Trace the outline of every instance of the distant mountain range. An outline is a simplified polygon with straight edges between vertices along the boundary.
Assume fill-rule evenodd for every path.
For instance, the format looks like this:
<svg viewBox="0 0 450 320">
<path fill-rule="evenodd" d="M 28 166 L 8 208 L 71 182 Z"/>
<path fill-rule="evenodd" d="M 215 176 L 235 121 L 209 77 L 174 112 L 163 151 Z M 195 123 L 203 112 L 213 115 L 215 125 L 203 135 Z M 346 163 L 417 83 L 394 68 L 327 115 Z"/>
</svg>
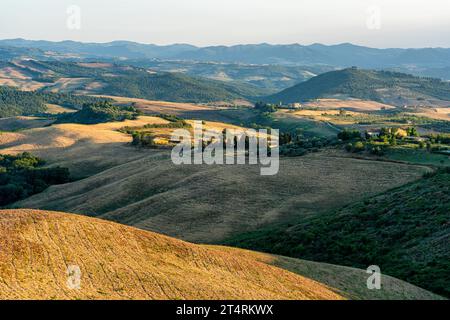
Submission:
<svg viewBox="0 0 450 320">
<path fill-rule="evenodd" d="M 435 77 L 450 81 L 450 49 L 440 48 L 408 49 L 376 49 L 348 44 L 326 46 L 319 44 L 304 46 L 298 44 L 288 45 L 272 45 L 268 44 L 206 47 L 202 48 L 184 44 L 162 46 L 124 41 L 116 41 L 108 43 L 85 43 L 70 41 L 55 42 L 15 39 L 0 41 L 0 77 L 5 84 L 25 89 L 32 88 L 47 91 L 118 95 L 131 97 L 182 102 L 197 102 L 230 101 L 236 99 L 256 100 L 263 96 L 267 102 L 288 103 L 327 97 L 367 99 L 395 105 L 450 105 L 450 82 L 424 77 Z M 33 58 L 40 61 L 28 61 Z"/>
<path fill-rule="evenodd" d="M 332 65 L 344 67 L 349 66 L 357 66 L 367 68 L 395 68 L 400 66 L 438 68 L 450 66 L 450 48 L 393 49 L 378 49 L 359 46 L 348 43 L 333 45 L 314 44 L 308 45 L 293 44 L 289 45 L 251 44 L 244 45 L 199 47 L 186 44 L 177 44 L 162 46 L 151 44 L 143 44 L 126 41 L 117 41 L 106 43 L 84 43 L 72 41 L 53 42 L 49 41 L 38 41 L 19 39 L 0 40 L 0 46 L 28 48 L 39 49 L 43 51 L 51 51 L 64 54 L 77 55 L 81 57 L 103 57 L 129 59 L 163 59 L 209 61 L 232 63 L 258 64 L 306 65 L 321 64 Z"/>
<path fill-rule="evenodd" d="M 410 75 L 397 72 L 366 70 L 353 67 L 341 70 L 328 72 L 286 89 L 276 94 L 269 96 L 264 100 L 274 103 L 286 103 L 301 102 L 307 100 L 322 98 L 335 98 L 344 99 L 353 98 L 377 101 L 398 106 L 406 104 L 427 105 L 441 105 L 446 106 L 450 105 L 450 82 L 443 81 L 438 79 L 417 77 Z"/>
</svg>

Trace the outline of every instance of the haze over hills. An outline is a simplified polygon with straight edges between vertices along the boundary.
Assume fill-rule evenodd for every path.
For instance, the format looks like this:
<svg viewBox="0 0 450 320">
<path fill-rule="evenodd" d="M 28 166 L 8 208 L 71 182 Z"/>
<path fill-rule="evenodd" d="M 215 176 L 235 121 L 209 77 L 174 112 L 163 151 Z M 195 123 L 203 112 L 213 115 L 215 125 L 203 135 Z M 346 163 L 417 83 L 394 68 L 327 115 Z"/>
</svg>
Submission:
<svg viewBox="0 0 450 320">
<path fill-rule="evenodd" d="M 228 63 L 169 60 L 141 59 L 134 59 L 123 61 L 114 61 L 120 64 L 128 64 L 146 68 L 157 71 L 173 72 L 184 73 L 192 76 L 196 76 L 229 82 L 233 82 L 248 83 L 258 87 L 270 90 L 274 93 L 324 72 L 335 70 L 336 67 L 325 65 L 297 66 L 291 65 L 262 65 L 235 63 Z"/>
<path fill-rule="evenodd" d="M 36 41 L 20 39 L 11 39 L 9 40 L 0 40 L 0 46 L 25 47 L 68 54 L 76 54 L 82 57 L 121 57 L 129 59 L 143 58 L 152 59 L 171 59 L 203 61 L 232 62 L 251 64 L 294 64 L 299 65 L 322 64 L 345 66 L 358 66 L 368 68 L 376 68 L 397 67 L 404 64 L 432 67 L 450 66 L 450 48 L 397 49 L 379 49 L 360 46 L 347 43 L 335 45 L 312 44 L 308 45 L 293 44 L 289 45 L 254 44 L 226 46 L 197 47 L 185 44 L 177 44 L 165 46 L 160 46 L 152 44 L 143 44 L 127 41 L 116 41 L 108 43 L 84 43 L 72 41 L 53 42 L 49 41 Z"/>
<path fill-rule="evenodd" d="M 37 41 L 21 39 L 11 39 L 9 40 L 0 40 L 0 46 L 38 49 L 45 52 L 51 51 L 63 54 L 77 55 L 80 57 L 119 57 L 131 59 L 142 58 L 149 58 L 170 57 L 179 54 L 184 51 L 194 50 L 197 47 L 185 44 L 177 44 L 165 46 L 161 46 L 150 44 L 143 44 L 127 41 L 116 41 L 108 43 L 86 43 L 67 40 L 59 42 L 43 41 Z"/>
<path fill-rule="evenodd" d="M 384 277 L 382 290 L 366 290 L 366 273 L 361 270 L 280 257 L 238 249 L 215 246 L 196 245 L 153 233 L 101 220 L 65 213 L 30 210 L 0 210 L 0 262 L 2 269 L 0 276 L 0 299 L 308 299 L 324 299 L 339 300 L 347 298 L 358 299 L 440 299 L 440 297 L 424 290 L 388 276 Z M 75 280 L 68 283 L 70 276 Z"/>
<path fill-rule="evenodd" d="M 268 97 L 264 100 L 274 103 L 290 103 L 322 98 L 354 98 L 377 101 L 398 106 L 413 104 L 420 105 L 439 105 L 446 106 L 450 105 L 450 82 L 442 81 L 438 79 L 423 78 L 395 72 L 366 70 L 354 68 L 349 68 L 325 73 Z"/>
<path fill-rule="evenodd" d="M 340 267 L 339 263 L 364 269 L 369 265 L 380 265 L 384 272 L 448 297 L 448 200 L 448 170 L 450 146 L 450 81 L 406 74 L 433 72 L 445 79 L 450 68 L 449 49 L 374 49 L 351 45 L 245 45 L 200 48 L 188 45 L 157 46 L 120 41 L 105 44 L 16 40 L 0 40 L 0 119 L 0 134 L 0 195 L 6 206 L 17 210 L 0 212 L 0 248 L 0 263 L 8 266 L 0 274 L 0 298 L 159 298 L 163 299 L 212 298 L 331 298 L 439 298 L 386 275 L 381 292 L 366 290 L 366 271 Z M 180 127 L 192 133 L 194 120 L 202 121 L 204 130 L 275 128 L 280 130 L 279 172 L 273 176 L 260 176 L 260 165 L 176 165 L 171 161 L 172 131 Z M 77 295 L 59 286 L 66 276 L 64 267 L 79 257 L 92 276 L 88 290 Z M 292 256 L 288 258 L 228 248 L 184 243 L 230 244 Z M 55 167 L 60 167 L 68 180 L 54 182 L 32 178 L 44 176 Z M 29 209 L 62 211 L 66 214 L 37 211 Z M 304 255 L 317 262 L 300 261 Z M 285 105 L 300 101 L 300 106 Z"/>
<path fill-rule="evenodd" d="M 55 42 L 15 39 L 11 40 L 0 40 L 0 58 L 3 71 L 0 71 L 0 83 L 8 85 L 16 85 L 25 89 L 41 89 L 49 79 L 39 74 L 40 68 L 21 70 L 17 63 L 26 66 L 23 60 L 36 59 L 55 72 L 55 64 L 73 60 L 83 63 L 99 62 L 98 67 L 102 64 L 111 64 L 110 71 L 100 67 L 82 70 L 82 66 L 73 66 L 57 73 L 63 78 L 49 90 L 77 90 L 81 93 L 86 93 L 120 95 L 141 98 L 189 102 L 220 100 L 229 100 L 241 98 L 251 98 L 275 93 L 325 72 L 353 66 L 381 70 L 394 71 L 422 76 L 450 79 L 450 49 L 440 48 L 406 49 L 377 49 L 347 44 L 333 45 L 329 46 L 318 44 L 303 46 L 298 44 L 290 45 L 271 45 L 267 44 L 207 47 L 203 48 L 187 45 L 158 46 L 122 41 L 107 43 L 83 43 L 71 41 Z M 161 85 L 173 86 L 171 93 L 180 93 L 181 97 L 172 97 L 167 94 L 150 93 L 154 88 L 148 86 L 149 77 L 148 70 L 161 74 L 167 71 L 166 78 L 178 73 L 176 77 L 168 81 L 155 76 L 153 82 L 161 80 Z M 104 74 L 117 75 L 120 64 L 125 68 L 131 65 L 135 66 L 134 70 L 120 69 L 121 79 L 104 78 Z M 200 90 L 204 95 L 194 94 Z M 85 82 L 88 76 L 92 81 Z M 140 69 L 145 72 L 138 75 Z M 183 97 L 192 93 L 192 97 Z"/>
<path fill-rule="evenodd" d="M 81 94 L 101 94 L 158 100 L 165 100 L 179 102 L 200 102 L 231 101 L 239 99 L 246 99 L 260 95 L 268 91 L 249 84 L 241 83 L 232 83 L 190 76 L 178 73 L 156 72 L 141 68 L 128 66 L 118 65 L 111 63 L 99 63 L 60 61 L 17 60 L 17 61 L 0 63 L 0 83 L 17 87 L 23 90 L 38 90 L 42 92 L 67 92 Z"/>
<path fill-rule="evenodd" d="M 317 76 L 310 72 L 296 74 L 286 80 L 283 84 L 292 83 L 294 78 L 310 79 L 265 98 L 266 93 L 273 91 L 272 84 L 263 84 L 262 87 L 272 87 L 272 90 L 262 88 L 240 81 L 227 81 L 202 78 L 175 72 L 156 72 L 150 69 L 103 62 L 40 61 L 30 60 L 19 60 L 17 61 L 0 63 L 0 83 L 15 86 L 23 90 L 33 89 L 42 92 L 55 92 L 97 95 L 110 95 L 153 100 L 163 100 L 177 102 L 206 103 L 210 102 L 246 100 L 254 101 L 261 100 L 274 103 L 289 103 L 321 98 L 333 98 L 344 99 L 353 98 L 376 101 L 397 106 L 409 105 L 440 106 L 446 107 L 450 105 L 450 83 L 437 79 L 417 77 L 397 72 L 359 69 L 355 67 L 323 73 Z M 265 77 L 271 78 L 269 69 Z M 280 75 L 290 72 L 284 69 Z M 251 76 L 245 81 L 253 81 Z M 34 95 L 24 93 L 21 95 Z"/>
</svg>

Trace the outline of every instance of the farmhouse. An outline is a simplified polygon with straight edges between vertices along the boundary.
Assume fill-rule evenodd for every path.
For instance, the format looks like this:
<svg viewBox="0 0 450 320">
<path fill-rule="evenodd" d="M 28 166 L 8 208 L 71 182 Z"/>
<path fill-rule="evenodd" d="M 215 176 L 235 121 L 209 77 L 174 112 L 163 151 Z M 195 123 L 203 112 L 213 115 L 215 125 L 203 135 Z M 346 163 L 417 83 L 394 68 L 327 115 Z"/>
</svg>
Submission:
<svg viewBox="0 0 450 320">
<path fill-rule="evenodd" d="M 365 132 L 366 136 L 370 137 L 372 138 L 377 137 L 379 136 L 381 131 L 379 130 L 369 130 Z"/>
</svg>

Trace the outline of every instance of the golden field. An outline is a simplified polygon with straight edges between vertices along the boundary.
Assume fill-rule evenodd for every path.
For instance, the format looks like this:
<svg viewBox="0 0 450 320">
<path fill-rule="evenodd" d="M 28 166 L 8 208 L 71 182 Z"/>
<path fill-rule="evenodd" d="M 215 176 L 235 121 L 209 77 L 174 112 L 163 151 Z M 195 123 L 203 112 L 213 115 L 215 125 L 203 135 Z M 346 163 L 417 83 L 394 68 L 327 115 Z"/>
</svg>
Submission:
<svg viewBox="0 0 450 320">
<path fill-rule="evenodd" d="M 135 226 L 191 241 L 210 242 L 219 241 L 239 232 L 251 231 L 268 224 L 339 207 L 348 203 L 418 179 L 429 168 L 396 163 L 353 159 L 318 152 L 302 157 L 280 159 L 280 170 L 276 176 L 261 176 L 257 165 L 188 165 L 176 166 L 171 162 L 169 150 L 138 149 L 130 145 L 131 137 L 116 130 L 124 126 L 141 126 L 148 123 L 165 123 L 164 119 L 153 117 L 141 117 L 137 120 L 93 125 L 63 124 L 0 135 L 0 153 L 17 153 L 27 151 L 45 159 L 50 166 L 58 165 L 69 168 L 74 178 L 85 178 L 67 184 L 53 186 L 41 193 L 14 204 L 17 207 L 55 210 L 87 214 Z M 207 127 L 219 129 L 229 125 L 206 122 Z"/>
<path fill-rule="evenodd" d="M 308 263 L 304 261 L 225 247 L 196 245 L 153 233 L 97 219 L 64 213 L 21 209 L 21 210 L 0 210 L 0 299 L 309 299 L 377 298 L 377 292 L 359 289 L 366 283 L 358 284 L 354 281 L 364 272 L 356 269 Z M 386 298 L 404 297 L 428 299 L 440 298 L 428 292 L 387 276 L 388 286 L 382 291 Z M 80 269 L 79 281 L 68 281 L 77 275 L 67 271 L 76 266 Z M 322 278 L 322 282 L 310 279 L 308 273 L 314 274 L 316 278 Z M 327 282 L 333 283 L 335 287 L 322 283 Z"/>
</svg>

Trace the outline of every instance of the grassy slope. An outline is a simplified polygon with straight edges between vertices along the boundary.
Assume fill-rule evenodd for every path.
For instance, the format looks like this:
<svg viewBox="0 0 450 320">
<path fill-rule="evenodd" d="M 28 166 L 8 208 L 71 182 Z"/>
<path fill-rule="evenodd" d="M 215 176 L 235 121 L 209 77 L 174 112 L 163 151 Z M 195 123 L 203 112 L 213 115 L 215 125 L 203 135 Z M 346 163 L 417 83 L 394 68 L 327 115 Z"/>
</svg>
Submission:
<svg viewBox="0 0 450 320">
<path fill-rule="evenodd" d="M 340 297 L 325 286 L 305 278 L 272 266 L 268 263 L 262 261 L 265 257 L 239 252 L 225 252 L 217 248 L 208 248 L 194 245 L 148 232 L 90 218 L 61 213 L 20 210 L 20 211 L 0 211 L 0 229 L 2 249 L 0 259 L 2 268 L 0 290 L 0 298 L 83 299 L 222 299 L 339 299 Z M 68 265 L 78 265 L 82 273 L 80 290 L 71 290 L 66 286 Z"/>
<path fill-rule="evenodd" d="M 69 168 L 74 178 L 80 178 L 92 175 L 117 165 L 141 158 L 146 155 L 136 149 L 131 148 L 126 144 L 132 141 L 130 136 L 116 131 L 125 126 L 142 126 L 149 123 L 155 124 L 166 123 L 168 121 L 154 117 L 141 117 L 137 120 L 130 120 L 92 125 L 68 124 L 61 124 L 21 131 L 16 133 L 6 132 L 0 136 L 0 149 L 2 153 L 14 154 L 26 151 L 30 152 L 44 159 L 48 159 L 50 164 Z M 31 119 L 23 119 L 25 127 Z"/>
<path fill-rule="evenodd" d="M 263 226 L 339 207 L 354 200 L 383 191 L 393 185 L 397 186 L 418 178 L 424 172 L 424 168 L 398 164 L 366 161 L 310 155 L 300 158 L 282 159 L 279 175 L 260 177 L 259 167 L 246 165 L 232 166 L 218 166 L 196 165 L 174 166 L 166 153 L 158 152 L 131 151 L 141 155 L 139 159 L 122 164 L 85 179 L 61 186 L 55 186 L 40 194 L 15 204 L 15 207 L 38 208 L 83 213 L 135 226 L 191 241 L 206 242 L 217 242 L 238 233 L 254 230 Z M 374 184 L 366 184 L 369 178 Z"/>
<path fill-rule="evenodd" d="M 176 73 L 151 73 L 145 69 L 128 66 L 121 66 L 113 64 L 81 64 L 72 62 L 52 61 L 35 61 L 31 62 L 20 62 L 14 67 L 24 73 L 31 73 L 32 77 L 22 80 L 30 82 L 34 80 L 43 81 L 47 84 L 41 88 L 42 91 L 73 92 L 87 94 L 100 94 L 157 100 L 163 100 L 179 102 L 197 102 L 228 101 L 265 95 L 267 91 L 250 84 L 219 81 L 204 78 L 194 77 Z"/>
<path fill-rule="evenodd" d="M 448 244 L 450 237 L 450 173 L 440 173 L 432 177 L 427 178 L 347 206 L 334 212 L 314 216 L 286 225 L 272 227 L 236 237 L 225 243 L 247 248 L 318 261 L 361 267 L 373 264 L 379 265 L 384 272 L 444 295 L 450 296 L 450 252 Z"/>
<path fill-rule="evenodd" d="M 312 99 L 332 97 L 336 95 L 341 95 L 355 98 L 371 100 L 387 103 L 402 104 L 405 100 L 418 98 L 443 100 L 450 101 L 450 84 L 446 82 L 436 79 L 421 78 L 399 73 L 354 69 L 349 69 L 329 72 L 318 76 L 268 97 L 266 101 L 277 103 L 281 101 L 284 103 L 303 101 Z"/>
<path fill-rule="evenodd" d="M 2 249 L 0 253 L 0 299 L 33 299 L 340 299 L 344 297 L 361 298 L 378 298 L 381 291 L 384 298 L 434 299 L 438 297 L 418 288 L 391 278 L 387 279 L 390 288 L 377 292 L 366 290 L 359 292 L 359 279 L 364 284 L 364 279 L 355 276 L 363 271 L 295 260 L 231 248 L 195 245 L 171 238 L 109 222 L 70 214 L 28 210 L 0 211 L 0 242 Z M 81 271 L 80 289 L 70 289 L 67 285 L 67 269 L 68 265 L 78 265 Z M 308 273 L 335 284 L 333 288 L 308 278 Z M 290 272 L 275 266 L 281 266 L 294 272 Z M 327 268 L 332 274 L 327 275 Z"/>
<path fill-rule="evenodd" d="M 107 94 L 154 100 L 162 100 L 178 102 L 202 102 L 227 101 L 255 96 L 261 93 L 260 90 L 247 85 L 238 86 L 223 82 L 190 77 L 182 74 L 173 74 L 169 73 L 152 75 L 144 72 L 140 72 L 118 77 L 102 78 L 101 80 L 108 84 L 100 93 Z"/>
<path fill-rule="evenodd" d="M 104 100 L 100 98 L 84 96 L 78 96 L 70 94 L 45 93 L 34 91 L 23 91 L 10 87 L 0 86 L 0 117 L 7 117 L 38 114 L 47 112 L 48 108 L 48 104 L 56 104 L 67 107 L 74 108 L 81 108 L 82 105 L 86 103 L 92 103 Z"/>
<path fill-rule="evenodd" d="M 51 124 L 55 120 L 44 119 L 46 118 L 30 117 L 20 116 L 16 117 L 0 118 L 0 131 L 17 131 L 25 129 L 29 129 L 41 127 Z"/>
<path fill-rule="evenodd" d="M 394 186 L 398 186 L 420 177 L 426 168 L 392 163 L 341 158 L 319 154 L 312 154 L 304 157 L 281 159 L 279 174 L 275 176 L 261 176 L 258 166 L 239 165 L 235 166 L 223 166 L 194 165 L 174 166 L 167 151 L 137 149 L 128 145 L 132 138 L 115 130 L 124 126 L 140 126 L 144 124 L 166 121 L 156 117 L 142 117 L 138 120 L 92 125 L 64 124 L 1 135 L 0 139 L 7 142 L 2 145 L 1 154 L 28 151 L 48 161 L 49 165 L 58 165 L 69 168 L 74 177 L 89 177 L 57 188 L 53 187 L 42 193 L 17 204 L 16 206 L 85 213 L 164 233 L 192 241 L 212 242 L 221 240 L 233 234 L 252 230 L 271 223 L 339 207 L 358 198 L 375 194 Z M 374 183 L 368 184 L 368 178 Z"/>
</svg>

